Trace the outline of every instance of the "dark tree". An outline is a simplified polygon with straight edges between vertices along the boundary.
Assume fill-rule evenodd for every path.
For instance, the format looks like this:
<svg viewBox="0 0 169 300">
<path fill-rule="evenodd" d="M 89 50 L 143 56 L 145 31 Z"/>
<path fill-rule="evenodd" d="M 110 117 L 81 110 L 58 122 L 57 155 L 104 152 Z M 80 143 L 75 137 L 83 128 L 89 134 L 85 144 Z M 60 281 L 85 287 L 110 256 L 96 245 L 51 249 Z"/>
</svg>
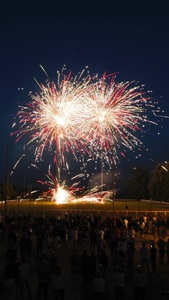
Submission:
<svg viewBox="0 0 169 300">
<path fill-rule="evenodd" d="M 152 173 L 149 182 L 148 187 L 151 198 L 155 200 L 164 201 L 169 201 L 169 163 L 165 164 L 159 163 L 155 168 Z"/>
<path fill-rule="evenodd" d="M 149 197 L 148 184 L 149 180 L 148 173 L 147 169 L 135 168 L 134 169 L 127 183 L 127 196 L 128 198 L 137 199 L 148 199 Z"/>
</svg>

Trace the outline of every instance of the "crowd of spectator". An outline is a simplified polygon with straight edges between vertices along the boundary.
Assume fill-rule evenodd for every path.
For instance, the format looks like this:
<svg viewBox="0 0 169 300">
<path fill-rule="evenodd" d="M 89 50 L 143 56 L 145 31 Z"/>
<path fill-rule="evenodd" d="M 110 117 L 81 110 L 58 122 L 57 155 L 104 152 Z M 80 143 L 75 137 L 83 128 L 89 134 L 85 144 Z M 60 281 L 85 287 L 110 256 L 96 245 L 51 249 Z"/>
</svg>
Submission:
<svg viewBox="0 0 169 300">
<path fill-rule="evenodd" d="M 25 293 L 29 299 L 33 299 L 33 294 L 30 283 L 31 262 L 36 260 L 36 274 L 37 282 L 36 299 L 48 299 L 48 291 L 50 286 L 54 299 L 59 300 L 64 300 L 65 288 L 64 276 L 61 264 L 62 249 L 71 250 L 69 257 L 70 271 L 72 275 L 80 274 L 84 284 L 91 286 L 93 299 L 105 299 L 108 287 L 108 280 L 110 285 L 110 279 L 107 278 L 107 269 L 111 266 L 112 272 L 111 285 L 113 288 L 115 298 L 123 300 L 125 296 L 125 290 L 126 278 L 129 278 L 133 285 L 134 299 L 139 300 L 138 295 L 142 295 L 140 299 L 144 300 L 145 296 L 145 291 L 148 280 L 147 274 L 151 272 L 157 272 L 157 252 L 159 259 L 159 263 L 164 265 L 164 259 L 169 265 L 169 239 L 167 238 L 168 222 L 168 217 L 157 215 L 152 216 L 144 215 L 138 218 L 131 216 L 102 217 L 99 215 L 93 215 L 67 214 L 61 217 L 45 215 L 44 216 L 22 215 L 12 215 L 0 216 L 0 243 L 5 242 L 5 250 L 2 286 L 7 292 L 5 300 L 9 298 L 11 292 L 16 294 L 16 299 L 20 298 L 24 299 Z M 144 234 L 150 234 L 154 237 L 150 247 L 147 247 L 145 240 L 139 250 L 140 260 L 139 266 L 135 268 L 135 238 L 140 236 L 144 239 Z"/>
</svg>

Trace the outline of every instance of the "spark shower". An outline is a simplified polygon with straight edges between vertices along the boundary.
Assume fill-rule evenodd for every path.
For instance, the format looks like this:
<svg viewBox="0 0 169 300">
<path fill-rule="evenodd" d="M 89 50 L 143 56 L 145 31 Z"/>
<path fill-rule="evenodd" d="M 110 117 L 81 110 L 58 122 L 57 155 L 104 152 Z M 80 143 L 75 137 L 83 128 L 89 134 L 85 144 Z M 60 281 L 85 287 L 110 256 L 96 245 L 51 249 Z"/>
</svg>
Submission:
<svg viewBox="0 0 169 300">
<path fill-rule="evenodd" d="M 136 132 L 140 132 L 140 137 L 149 130 L 146 125 L 154 124 L 158 126 L 158 121 L 153 118 L 159 115 L 160 109 L 157 103 L 152 101 L 150 95 L 151 91 L 146 91 L 144 86 L 134 81 L 128 82 L 117 82 L 115 73 L 108 75 L 105 72 L 100 78 L 98 74 L 91 76 L 87 67 L 76 75 L 69 71 L 68 73 L 64 66 L 62 70 L 57 72 L 57 80 L 55 83 L 50 80 L 47 74 L 47 80 L 44 85 L 36 81 L 39 87 L 39 93 L 35 93 L 30 92 L 30 101 L 25 105 L 19 107 L 13 127 L 17 126 L 19 128 L 11 134 L 16 136 L 16 143 L 22 138 L 28 136 L 27 145 L 36 144 L 34 154 L 36 163 L 42 158 L 45 151 L 53 153 L 53 162 L 56 166 L 57 174 L 57 190 L 60 185 L 62 167 L 69 165 L 65 158 L 65 154 L 70 152 L 76 157 L 77 153 L 81 152 L 95 159 L 99 158 L 109 164 L 114 160 L 119 159 L 119 154 L 124 155 L 120 149 L 122 145 L 130 150 L 142 147 L 143 143 L 142 139 L 137 137 Z"/>
</svg>

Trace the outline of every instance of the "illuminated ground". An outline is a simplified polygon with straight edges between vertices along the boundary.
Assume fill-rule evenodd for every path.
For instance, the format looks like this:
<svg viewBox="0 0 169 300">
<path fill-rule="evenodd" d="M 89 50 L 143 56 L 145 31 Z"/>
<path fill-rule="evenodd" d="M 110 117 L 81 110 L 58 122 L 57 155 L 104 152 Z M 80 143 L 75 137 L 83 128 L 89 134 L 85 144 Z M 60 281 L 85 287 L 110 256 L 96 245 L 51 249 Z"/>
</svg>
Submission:
<svg viewBox="0 0 169 300">
<path fill-rule="evenodd" d="M 63 204 L 57 204 L 51 201 L 43 201 L 25 200 L 23 201 L 7 201 L 6 205 L 2 200 L 0 203 L 0 209 L 1 213 L 5 212 L 7 213 L 11 212 L 20 213 L 24 213 L 22 212 L 29 213 L 53 213 L 61 212 L 63 213 L 68 212 L 79 213 L 84 212 L 88 212 L 104 214 L 113 214 L 113 213 L 117 214 L 124 213 L 122 214 L 156 213 L 160 212 L 165 214 L 169 214 L 169 203 L 153 202 L 149 201 L 145 202 L 123 201 L 118 201 L 101 203 L 85 202 L 87 203 L 82 202 L 78 202 Z"/>
</svg>

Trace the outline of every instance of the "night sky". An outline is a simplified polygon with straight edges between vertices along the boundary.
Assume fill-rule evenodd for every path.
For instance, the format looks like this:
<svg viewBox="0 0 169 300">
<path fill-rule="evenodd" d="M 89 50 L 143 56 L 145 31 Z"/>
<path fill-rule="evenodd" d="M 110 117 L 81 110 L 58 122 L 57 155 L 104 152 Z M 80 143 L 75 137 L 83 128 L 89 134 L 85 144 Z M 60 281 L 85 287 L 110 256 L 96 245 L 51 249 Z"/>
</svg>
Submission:
<svg viewBox="0 0 169 300">
<path fill-rule="evenodd" d="M 127 81 L 137 80 L 141 83 L 146 85 L 147 89 L 153 91 L 151 96 L 154 101 L 158 101 L 164 116 L 169 116 L 169 75 L 169 16 L 167 1 L 158 3 L 140 1 L 119 1 L 115 5 L 114 1 L 97 1 L 84 2 L 64 1 L 60 3 L 49 1 L 2 1 L 0 5 L 0 38 L 1 82 L 0 86 L 1 92 L 1 108 L 0 112 L 1 124 L 1 150 L 0 163 L 1 167 L 0 182 L 5 181 L 6 171 L 6 159 L 7 155 L 6 148 L 8 144 L 8 160 L 7 169 L 10 174 L 15 163 L 23 153 L 24 139 L 15 144 L 15 137 L 10 137 L 15 116 L 18 110 L 18 105 L 24 105 L 30 100 L 29 91 L 38 92 L 39 90 L 34 78 L 43 83 L 46 81 L 46 76 L 39 65 L 42 65 L 53 81 L 57 79 L 56 72 L 65 66 L 75 74 L 88 66 L 91 75 L 97 73 L 101 76 L 105 71 L 109 74 L 115 72 L 117 81 Z M 169 161 L 169 141 L 168 137 L 169 127 L 169 119 L 162 118 L 159 127 L 152 128 L 151 133 L 144 137 L 144 143 L 145 149 L 150 149 L 137 158 L 137 154 L 127 150 L 125 158 L 121 156 L 118 168 L 121 178 L 125 178 L 134 166 L 140 166 L 152 170 L 158 162 Z M 46 167 L 41 166 L 40 174 L 29 167 L 30 162 L 34 160 L 30 150 L 25 161 L 19 164 L 9 180 L 16 185 L 22 186 L 24 178 L 28 184 L 36 185 L 36 179 L 44 179 L 44 174 L 47 173 Z"/>
</svg>

